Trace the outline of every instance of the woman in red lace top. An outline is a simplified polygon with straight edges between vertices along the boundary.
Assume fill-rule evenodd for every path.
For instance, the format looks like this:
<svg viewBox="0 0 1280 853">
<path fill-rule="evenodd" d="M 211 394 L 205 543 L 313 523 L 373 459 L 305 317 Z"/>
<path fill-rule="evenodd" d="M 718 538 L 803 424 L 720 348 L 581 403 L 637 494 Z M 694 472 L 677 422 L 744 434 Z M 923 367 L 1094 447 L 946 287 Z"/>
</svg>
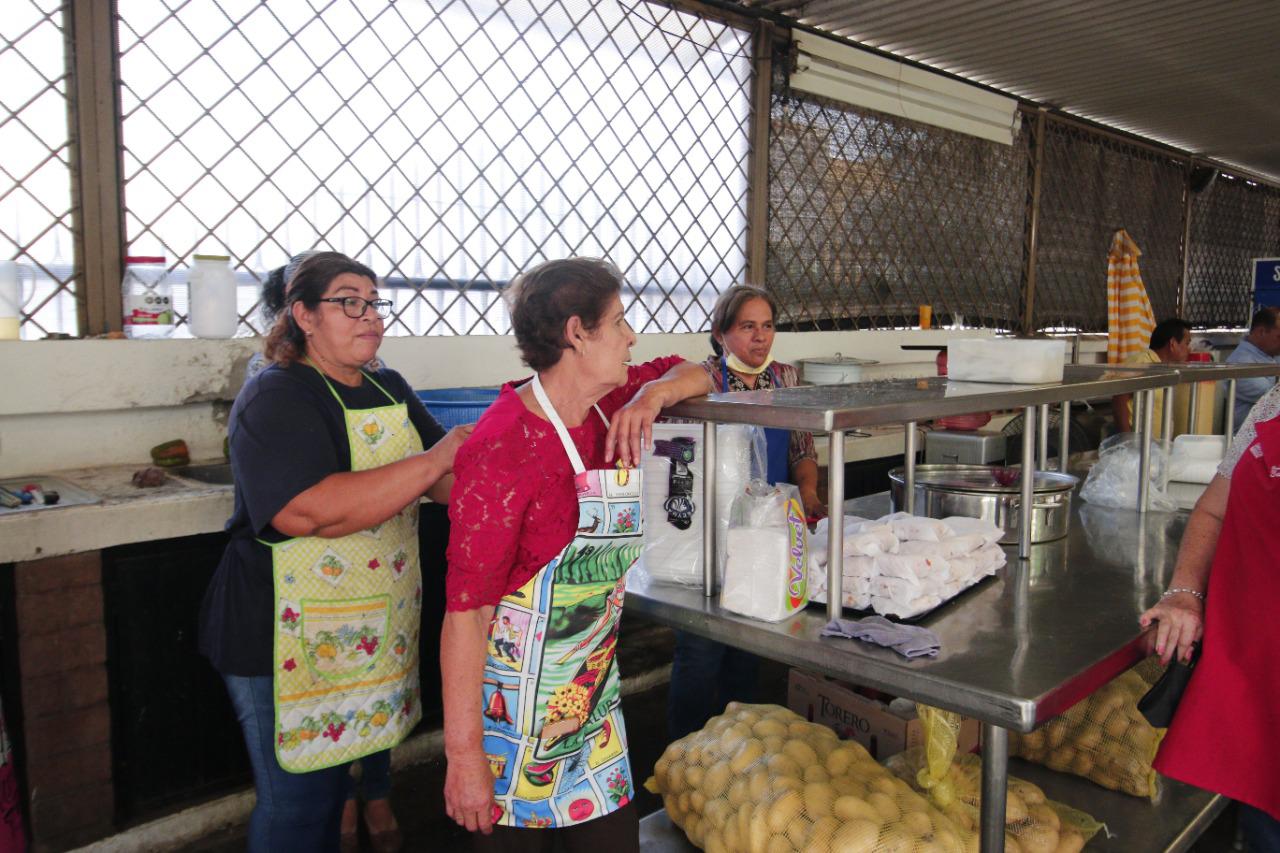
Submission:
<svg viewBox="0 0 1280 853">
<path fill-rule="evenodd" d="M 617 671 L 612 665 L 626 572 L 639 550 L 639 462 L 642 441 L 648 444 L 652 422 L 664 407 L 711 390 L 705 370 L 672 356 L 634 367 L 627 364 L 635 336 L 626 321 L 620 297 L 622 275 L 608 262 L 577 258 L 545 263 L 523 275 L 513 287 L 512 323 L 523 360 L 536 372 L 532 380 L 506 385 L 458 454 L 449 513 L 452 525 L 448 554 L 447 609 L 441 643 L 447 767 L 446 810 L 460 825 L 482 832 L 480 848 L 509 849 L 544 843 L 544 832 L 558 832 L 573 849 L 588 849 L 604 840 L 619 851 L 638 848 L 638 820 L 627 804 L 634 793 L 617 699 Z"/>
</svg>

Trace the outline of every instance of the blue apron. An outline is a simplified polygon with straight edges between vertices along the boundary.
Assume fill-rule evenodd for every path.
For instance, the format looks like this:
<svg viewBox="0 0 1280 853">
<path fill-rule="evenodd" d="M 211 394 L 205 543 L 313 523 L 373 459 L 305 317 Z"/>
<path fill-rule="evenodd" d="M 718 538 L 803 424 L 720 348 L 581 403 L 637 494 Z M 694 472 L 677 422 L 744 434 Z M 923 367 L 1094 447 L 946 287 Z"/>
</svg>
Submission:
<svg viewBox="0 0 1280 853">
<path fill-rule="evenodd" d="M 765 428 L 766 446 L 766 478 L 769 483 L 789 482 L 789 454 L 790 430 L 774 428 Z M 726 360 L 722 355 L 720 360 L 721 372 L 721 391 L 729 391 L 729 375 Z M 773 380 L 773 388 L 783 387 L 772 363 L 767 369 Z"/>
</svg>

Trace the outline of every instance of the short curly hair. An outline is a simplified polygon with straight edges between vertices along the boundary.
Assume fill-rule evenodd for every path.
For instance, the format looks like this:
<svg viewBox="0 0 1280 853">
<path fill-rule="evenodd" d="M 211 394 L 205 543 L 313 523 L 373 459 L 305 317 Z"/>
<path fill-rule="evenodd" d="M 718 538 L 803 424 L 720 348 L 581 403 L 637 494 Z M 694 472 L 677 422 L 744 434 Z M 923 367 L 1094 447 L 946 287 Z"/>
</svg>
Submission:
<svg viewBox="0 0 1280 853">
<path fill-rule="evenodd" d="M 535 371 L 546 370 L 558 363 L 564 351 L 570 346 L 565 337 L 565 325 L 571 317 L 578 316 L 586 329 L 593 330 L 599 325 L 612 299 L 621 292 L 624 277 L 616 266 L 603 259 L 582 257 L 545 261 L 517 277 L 507 292 L 515 337 L 523 362 Z"/>
</svg>

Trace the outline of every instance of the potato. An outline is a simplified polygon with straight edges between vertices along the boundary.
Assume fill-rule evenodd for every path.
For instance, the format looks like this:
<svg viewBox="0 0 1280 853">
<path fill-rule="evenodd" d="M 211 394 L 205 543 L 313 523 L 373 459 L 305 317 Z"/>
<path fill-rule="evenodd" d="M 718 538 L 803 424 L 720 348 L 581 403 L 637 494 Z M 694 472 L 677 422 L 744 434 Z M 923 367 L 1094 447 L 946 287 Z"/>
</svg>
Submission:
<svg viewBox="0 0 1280 853">
<path fill-rule="evenodd" d="M 819 759 L 816 752 L 810 744 L 804 740 L 798 739 L 787 740 L 783 747 L 783 754 L 794 760 L 800 769 L 817 764 Z"/>
<path fill-rule="evenodd" d="M 901 811 L 894 798 L 879 791 L 876 791 L 868 795 L 867 802 L 877 813 L 884 822 L 897 821 L 901 815 Z"/>
<path fill-rule="evenodd" d="M 700 788 L 706 772 L 703 766 L 699 764 L 691 764 L 686 767 L 684 775 L 685 783 L 691 788 Z"/>
<path fill-rule="evenodd" d="M 1056 853 L 1059 842 L 1059 832 L 1051 827 L 1040 824 L 1034 824 L 1019 831 L 1018 835 L 1019 843 L 1026 853 Z"/>
<path fill-rule="evenodd" d="M 837 819 L 844 820 L 863 819 L 875 821 L 880 821 L 880 815 L 876 810 L 867 800 L 857 796 L 849 795 L 843 795 L 835 798 L 832 804 L 832 812 Z"/>
<path fill-rule="evenodd" d="M 880 834 L 880 824 L 874 821 L 862 819 L 855 819 L 844 822 L 834 833 L 831 843 L 831 853 L 866 853 L 874 849 Z"/>
<path fill-rule="evenodd" d="M 801 791 L 786 791 L 777 798 L 768 808 L 768 826 L 773 833 L 781 833 L 785 831 L 790 822 L 800 816 L 804 809 L 804 797 Z"/>
<path fill-rule="evenodd" d="M 789 733 L 787 725 L 775 719 L 765 718 L 755 723 L 752 728 L 752 733 L 758 737 L 763 738 L 774 735 L 781 736 L 785 736 Z"/>
<path fill-rule="evenodd" d="M 723 829 L 733 814 L 733 808 L 727 800 L 718 798 L 708 800 L 704 808 L 704 818 L 717 829 Z"/>
<path fill-rule="evenodd" d="M 765 853 L 771 833 L 769 829 L 766 811 L 765 809 L 759 809 L 752 815 L 747 834 L 748 846 L 752 853 Z"/>
<path fill-rule="evenodd" d="M 1043 729 L 1020 736 L 1018 741 L 1019 745 L 1019 751 L 1023 753 L 1032 752 L 1038 752 L 1044 749 L 1046 744 L 1046 736 Z"/>
<path fill-rule="evenodd" d="M 690 793 L 690 809 L 694 812 L 700 815 L 704 814 L 707 803 L 707 799 L 704 793 L 699 789 L 695 788 Z"/>
<path fill-rule="evenodd" d="M 739 830 L 737 822 L 733 820 L 729 820 L 725 825 L 722 833 L 726 850 L 735 853 L 742 849 Z"/>
<path fill-rule="evenodd" d="M 1044 761 L 1045 765 L 1051 769 L 1059 771 L 1068 771 L 1074 758 L 1074 750 L 1069 747 L 1060 747 L 1051 751 Z"/>
<path fill-rule="evenodd" d="M 1021 846 L 1017 840 L 1012 834 L 1006 833 L 1005 838 L 1005 853 L 1023 853 Z"/>
<path fill-rule="evenodd" d="M 742 747 L 733 757 L 730 762 L 730 769 L 735 774 L 741 774 L 764 755 L 763 744 L 757 739 L 752 739 L 745 742 Z"/>
<path fill-rule="evenodd" d="M 801 792 L 805 783 L 798 778 L 786 776 L 772 778 L 771 783 L 775 795 L 780 792 L 793 790 Z"/>
<path fill-rule="evenodd" d="M 832 839 L 842 824 L 840 820 L 834 817 L 823 817 L 814 822 L 809 833 L 807 851 L 822 850 L 829 848 Z"/>
<path fill-rule="evenodd" d="M 959 837 L 949 829 L 939 829 L 934 835 L 935 840 L 945 853 L 962 853 L 963 847 Z"/>
<path fill-rule="evenodd" d="M 887 772 L 883 772 L 868 780 L 868 786 L 869 790 L 883 793 L 892 797 L 897 795 L 902 789 L 902 783 L 894 776 Z"/>
<path fill-rule="evenodd" d="M 899 824 L 882 826 L 879 842 L 875 849 L 877 853 L 911 853 L 917 846 L 917 840 Z"/>
<path fill-rule="evenodd" d="M 1102 727 L 1088 726 L 1077 733 L 1073 740 L 1073 744 L 1077 749 L 1093 751 L 1098 749 L 1102 745 L 1104 736 Z"/>
<path fill-rule="evenodd" d="M 803 773 L 802 766 L 791 757 L 783 752 L 769 756 L 766 765 L 770 774 L 776 777 L 786 777 L 801 778 Z"/>
<path fill-rule="evenodd" d="M 720 760 L 706 770 L 702 780 L 702 790 L 708 798 L 714 798 L 722 796 L 733 779 L 733 774 L 727 761 Z"/>
<path fill-rule="evenodd" d="M 724 837 L 721 833 L 714 831 L 708 831 L 704 838 L 703 845 L 705 853 L 729 853 L 729 848 L 725 845 Z"/>
<path fill-rule="evenodd" d="M 859 757 L 857 751 L 847 745 L 841 745 L 828 754 L 824 763 L 827 770 L 834 776 L 839 776 L 845 773 L 849 768 Z"/>
<path fill-rule="evenodd" d="M 1052 808 L 1043 803 L 1037 803 L 1028 805 L 1029 817 L 1037 824 L 1047 826 L 1056 831 L 1060 830 L 1061 822 L 1059 816 Z"/>
<path fill-rule="evenodd" d="M 765 853 L 794 853 L 795 847 L 788 837 L 784 834 L 776 835 L 770 837 L 767 844 Z"/>
<path fill-rule="evenodd" d="M 1089 777 L 1094 769 L 1095 762 L 1090 755 L 1083 751 L 1076 754 L 1070 766 L 1070 771 L 1075 774 L 1084 777 Z"/>
<path fill-rule="evenodd" d="M 785 735 L 770 735 L 761 739 L 766 755 L 780 754 L 783 746 L 786 741 Z"/>
<path fill-rule="evenodd" d="M 1008 792 L 1006 797 L 1005 824 L 1016 823 L 1025 820 L 1028 816 L 1028 808 L 1026 802 L 1017 794 L 1012 792 Z"/>
<path fill-rule="evenodd" d="M 767 770 L 763 768 L 758 768 L 748 777 L 746 786 L 751 801 L 756 802 L 763 802 L 769 791 L 771 781 Z"/>
<path fill-rule="evenodd" d="M 1010 792 L 1017 793 L 1029 807 L 1034 804 L 1041 804 L 1045 802 L 1045 797 L 1043 791 L 1036 786 L 1028 782 L 1011 777 L 1008 781 L 1008 788 Z"/>
<path fill-rule="evenodd" d="M 757 799 L 750 794 L 747 780 L 739 778 L 730 784 L 727 790 L 726 795 L 727 801 L 733 806 L 740 806 L 748 802 Z"/>
<path fill-rule="evenodd" d="M 671 763 L 667 770 L 667 791 L 674 793 L 678 793 L 682 791 L 687 787 L 685 781 L 685 764 L 682 760 L 678 760 Z"/>
<path fill-rule="evenodd" d="M 805 851 L 813 821 L 802 815 L 791 822 L 786 829 L 785 833 L 791 844 L 796 850 Z"/>
<path fill-rule="evenodd" d="M 1080 853 L 1084 846 L 1085 840 L 1082 834 L 1072 829 L 1067 829 L 1061 833 L 1058 846 L 1055 853 Z"/>
<path fill-rule="evenodd" d="M 838 776 L 832 780 L 831 784 L 837 795 L 852 795 L 860 798 L 864 798 L 867 791 L 865 784 L 859 779 L 853 776 Z"/>
<path fill-rule="evenodd" d="M 788 730 L 791 737 L 804 739 L 811 730 L 813 724 L 798 719 L 788 724 Z"/>
<path fill-rule="evenodd" d="M 818 763 L 804 768 L 802 776 L 803 780 L 807 783 L 823 783 L 825 784 L 830 782 L 830 775 L 822 764 Z"/>
<path fill-rule="evenodd" d="M 1062 746 L 1066 739 L 1067 731 L 1067 727 L 1056 720 L 1045 725 L 1045 730 L 1046 744 L 1049 749 L 1054 750 Z"/>
<path fill-rule="evenodd" d="M 902 819 L 902 826 L 910 833 L 918 837 L 925 836 L 933 831 L 933 821 L 924 810 L 904 812 Z"/>
<path fill-rule="evenodd" d="M 806 783 L 803 789 L 803 795 L 805 811 L 812 819 L 817 819 L 831 814 L 835 798 L 834 790 L 828 783 Z"/>
</svg>

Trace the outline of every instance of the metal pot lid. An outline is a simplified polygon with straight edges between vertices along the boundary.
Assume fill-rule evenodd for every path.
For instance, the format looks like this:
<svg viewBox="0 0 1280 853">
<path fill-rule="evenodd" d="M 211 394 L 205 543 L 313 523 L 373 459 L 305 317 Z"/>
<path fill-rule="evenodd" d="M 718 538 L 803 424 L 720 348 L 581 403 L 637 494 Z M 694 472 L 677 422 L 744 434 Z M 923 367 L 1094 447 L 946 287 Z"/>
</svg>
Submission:
<svg viewBox="0 0 1280 853">
<path fill-rule="evenodd" d="M 801 363 L 807 365 L 836 366 L 834 367 L 880 364 L 879 360 L 843 356 L 838 352 L 834 356 L 826 357 L 819 357 L 800 359 Z"/>
<path fill-rule="evenodd" d="M 924 464 L 915 466 L 915 483 L 931 489 L 962 493 L 1018 494 L 1021 490 L 1019 469 L 1015 467 L 955 464 Z M 1039 494 L 1052 494 L 1071 490 L 1078 484 L 1078 477 L 1057 472 L 1037 471 L 1034 476 L 1034 493 Z M 898 466 L 889 472 L 890 479 L 898 483 L 904 483 L 904 469 Z M 1013 477 L 998 476 L 1003 472 L 1009 472 Z"/>
</svg>

